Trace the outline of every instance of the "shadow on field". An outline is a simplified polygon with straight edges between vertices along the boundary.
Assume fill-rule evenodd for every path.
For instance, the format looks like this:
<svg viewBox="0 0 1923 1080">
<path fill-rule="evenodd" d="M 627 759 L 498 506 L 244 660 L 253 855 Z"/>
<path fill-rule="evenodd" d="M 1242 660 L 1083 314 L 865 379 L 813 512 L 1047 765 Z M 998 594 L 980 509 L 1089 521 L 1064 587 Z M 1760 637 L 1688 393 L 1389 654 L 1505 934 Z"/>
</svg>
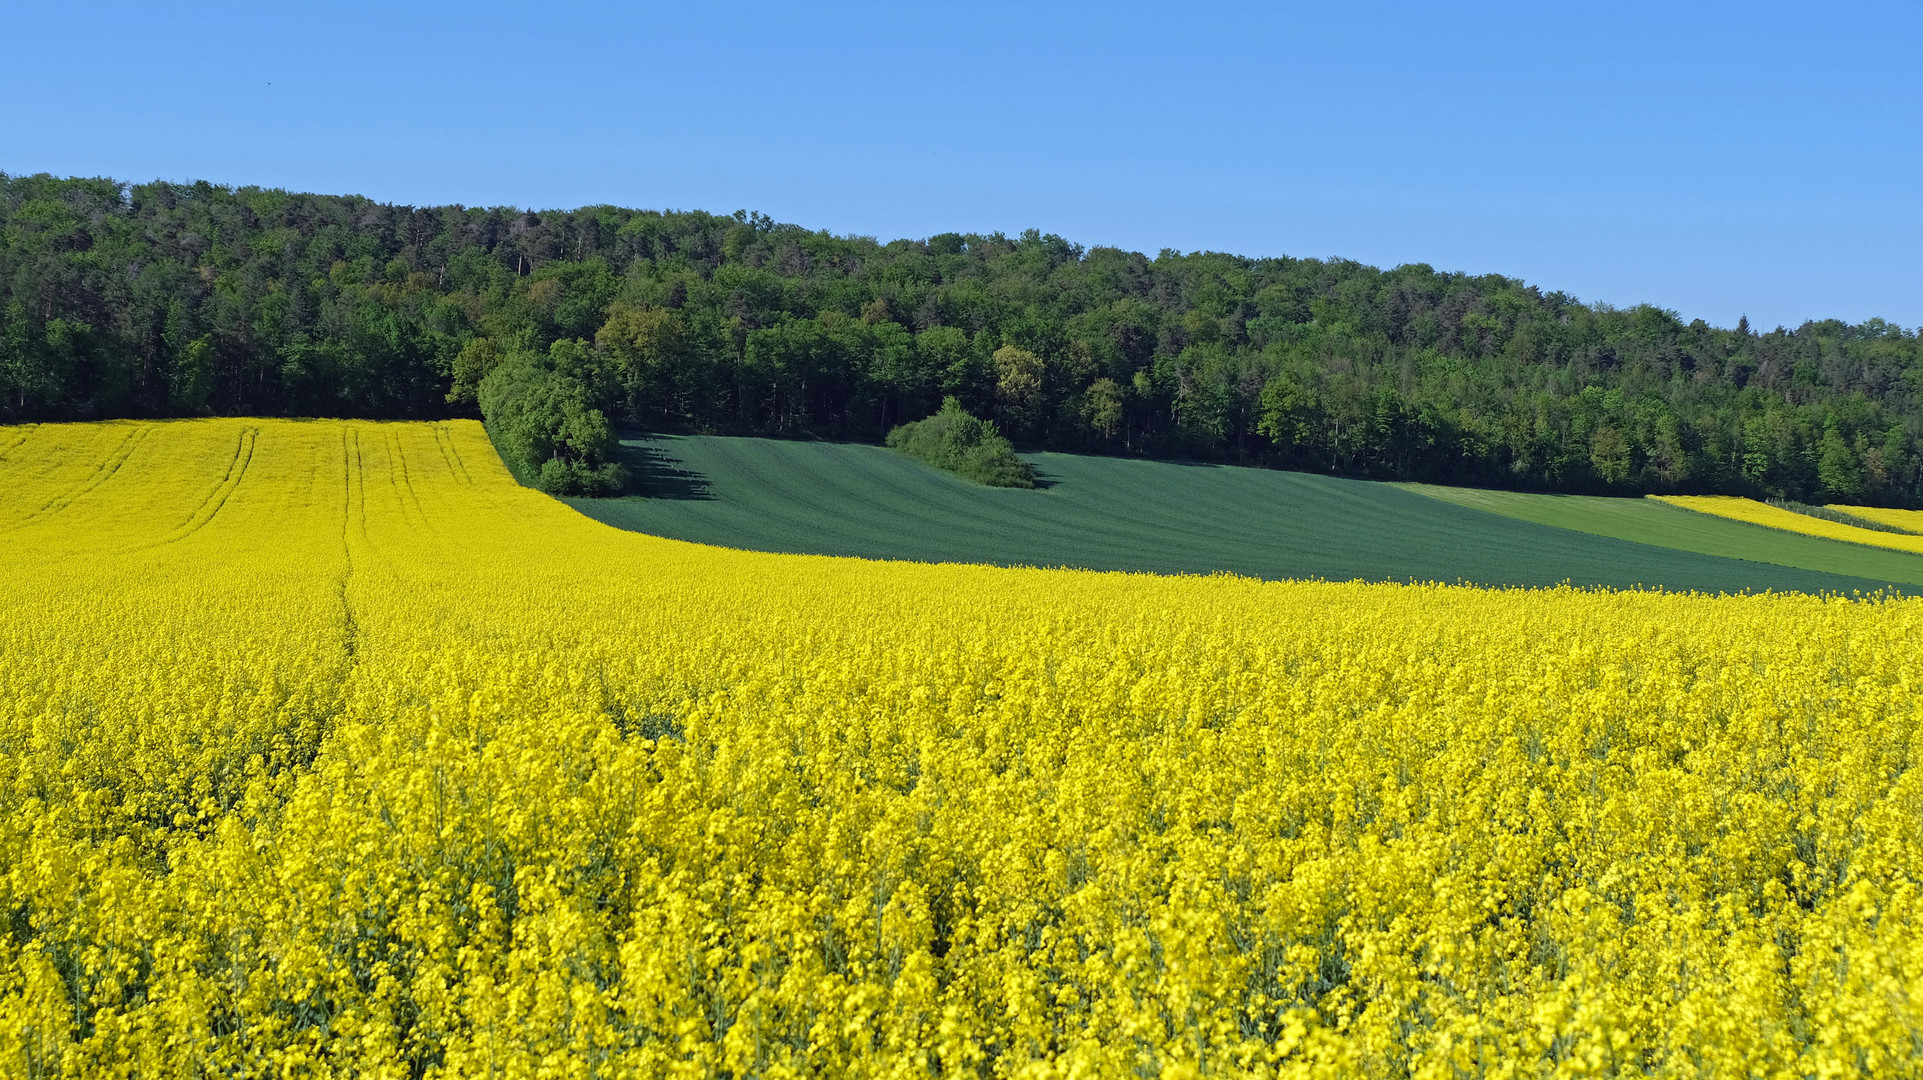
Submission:
<svg viewBox="0 0 1923 1080">
<path fill-rule="evenodd" d="M 1033 461 L 1029 461 L 1030 473 L 1036 490 L 1046 490 L 1055 486 L 1059 481 L 1059 477 L 1055 474 L 1049 472 Z"/>
<path fill-rule="evenodd" d="M 714 499 L 707 477 L 689 469 L 679 460 L 658 447 L 638 440 L 623 440 L 620 444 L 621 460 L 631 474 L 630 492 L 644 497 L 660 499 L 710 501 Z"/>
</svg>

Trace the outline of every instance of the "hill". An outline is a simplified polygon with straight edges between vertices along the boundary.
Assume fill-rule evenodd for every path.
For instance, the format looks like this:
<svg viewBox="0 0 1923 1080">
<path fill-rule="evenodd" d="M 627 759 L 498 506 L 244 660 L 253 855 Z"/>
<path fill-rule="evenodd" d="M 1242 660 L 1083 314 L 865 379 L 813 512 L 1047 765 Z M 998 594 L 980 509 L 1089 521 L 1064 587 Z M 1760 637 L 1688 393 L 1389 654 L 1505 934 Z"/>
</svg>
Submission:
<svg viewBox="0 0 1923 1080">
<path fill-rule="evenodd" d="M 517 417 L 538 402 L 537 429 L 597 432 L 605 420 L 648 429 L 874 441 L 953 396 L 1026 449 L 1133 451 L 1355 476 L 1579 493 L 1715 493 L 1855 504 L 1923 506 L 1923 339 L 1881 320 L 1757 330 L 1713 327 L 1649 305 L 1616 310 L 1502 275 L 1462 275 L 1418 264 L 1383 270 L 1350 261 L 1090 248 L 1033 229 L 1018 236 L 948 233 L 908 241 L 832 235 L 755 216 L 590 207 L 566 211 L 386 205 L 363 198 L 208 185 L 0 176 L 0 422 L 126 416 L 270 415 L 399 418 L 477 415 L 489 374 L 511 371 Z M 609 481 L 593 446 L 553 447 L 535 439 L 578 491 Z"/>
<path fill-rule="evenodd" d="M 865 445 L 727 437 L 635 436 L 621 442 L 643 496 L 566 500 L 586 515 L 623 528 L 684 540 L 753 550 L 898 559 L 1184 573 L 1228 572 L 1266 578 L 1466 581 L 1494 585 L 1658 585 L 1674 589 L 1843 591 L 1923 585 L 1923 558 L 1891 553 L 1879 563 L 1845 545 L 1811 539 L 1800 564 L 1783 565 L 1777 550 L 1759 546 L 1756 562 L 1730 557 L 1745 549 L 1729 541 L 1714 550 L 1688 550 L 1689 533 L 1662 547 L 1654 531 L 1629 539 L 1494 514 L 1379 483 L 1270 470 L 1053 453 L 1024 455 L 1044 487 L 1033 491 L 984 488 L 884 449 Z M 1685 526 L 1701 515 L 1656 506 Z"/>
</svg>

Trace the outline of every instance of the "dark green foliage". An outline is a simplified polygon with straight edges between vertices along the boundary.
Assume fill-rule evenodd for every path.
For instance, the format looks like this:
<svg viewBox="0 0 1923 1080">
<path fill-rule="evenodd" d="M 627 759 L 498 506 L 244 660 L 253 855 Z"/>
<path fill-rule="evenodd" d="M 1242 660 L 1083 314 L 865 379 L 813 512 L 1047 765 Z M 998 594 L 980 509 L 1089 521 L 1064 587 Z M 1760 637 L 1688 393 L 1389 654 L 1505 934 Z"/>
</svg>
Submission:
<svg viewBox="0 0 1923 1080">
<path fill-rule="evenodd" d="M 1001 435 L 994 422 L 981 420 L 964 410 L 957 399 L 949 396 L 938 413 L 924 419 L 899 426 L 887 434 L 886 444 L 922 461 L 990 487 L 1032 488 L 1036 486 L 1029 467 L 1017 455 L 1011 442 Z"/>
<path fill-rule="evenodd" d="M 1440 501 L 1388 484 L 1273 470 L 1056 453 L 1027 454 L 1047 492 L 982 487 L 871 445 L 707 436 L 626 438 L 622 447 L 640 479 L 636 497 L 572 501 L 583 513 L 609 524 L 671 538 L 746 549 L 896 559 L 1187 573 L 1228 572 L 1270 578 L 1466 581 L 1493 585 L 1654 585 L 1711 590 L 1870 591 L 1892 584 L 1904 592 L 1923 591 L 1923 557 L 1787 534 L 1799 566 L 1750 561 L 1539 524 Z M 1757 534 L 1759 557 L 1782 560 L 1773 531 L 1737 522 L 1708 521 L 1720 551 L 1742 550 L 1747 534 Z M 1703 539 L 1692 522 L 1709 517 L 1650 502 L 1637 508 L 1672 518 L 1682 545 Z M 1553 503 L 1554 497 L 1495 493 Z M 1597 500 L 1613 504 L 1645 504 L 1641 499 Z"/>
<path fill-rule="evenodd" d="M 547 356 L 519 351 L 504 358 L 479 382 L 478 400 L 493 442 L 520 475 L 542 490 L 553 494 L 603 496 L 618 494 L 626 485 L 627 472 L 617 459 L 618 449 L 607 416 L 595 406 L 590 392 L 595 381 L 580 370 L 579 359 L 590 352 L 577 341 L 556 341 Z"/>
<path fill-rule="evenodd" d="M 0 422 L 138 415 L 472 416 L 482 379 L 501 358 L 571 340 L 593 354 L 589 403 L 615 421 L 665 429 L 872 440 L 952 396 L 1022 446 L 1221 460 L 1365 476 L 1571 492 L 1722 492 L 1821 502 L 1923 505 L 1923 339 L 1885 321 L 1812 323 L 1760 333 L 1687 322 L 1660 308 L 1590 305 L 1498 275 L 1468 276 L 1410 264 L 1385 271 L 1348 261 L 1086 249 L 1042 233 L 937 236 L 921 241 L 836 237 L 748 214 L 664 213 L 600 206 L 562 212 L 406 206 L 271 190 L 0 175 Z"/>
</svg>

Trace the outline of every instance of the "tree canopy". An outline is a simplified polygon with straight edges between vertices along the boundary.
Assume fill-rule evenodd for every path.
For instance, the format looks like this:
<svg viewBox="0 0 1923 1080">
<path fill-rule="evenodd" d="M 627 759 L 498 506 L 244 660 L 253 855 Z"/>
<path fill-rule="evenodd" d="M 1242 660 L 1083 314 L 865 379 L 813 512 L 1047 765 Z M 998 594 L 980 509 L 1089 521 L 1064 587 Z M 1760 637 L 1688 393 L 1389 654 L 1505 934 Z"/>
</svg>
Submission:
<svg viewBox="0 0 1923 1080">
<path fill-rule="evenodd" d="M 1918 505 L 1923 499 L 1923 344 L 1916 332 L 1881 320 L 1811 322 L 1792 329 L 1717 328 L 1650 305 L 1614 309 L 1498 275 L 1449 274 L 1418 263 L 1384 270 L 1348 261 L 1084 248 L 1052 234 L 944 234 L 914 241 L 831 235 L 747 213 L 664 212 L 600 206 L 565 211 L 403 206 L 264 188 L 0 175 L 0 421 L 223 414 L 431 417 L 486 411 L 496 438 L 580 491 L 610 484 L 609 425 L 868 440 L 934 412 L 948 396 L 1022 446 L 1206 458 L 1358 475 L 1564 491 L 1743 493 L 1809 501 Z"/>
</svg>

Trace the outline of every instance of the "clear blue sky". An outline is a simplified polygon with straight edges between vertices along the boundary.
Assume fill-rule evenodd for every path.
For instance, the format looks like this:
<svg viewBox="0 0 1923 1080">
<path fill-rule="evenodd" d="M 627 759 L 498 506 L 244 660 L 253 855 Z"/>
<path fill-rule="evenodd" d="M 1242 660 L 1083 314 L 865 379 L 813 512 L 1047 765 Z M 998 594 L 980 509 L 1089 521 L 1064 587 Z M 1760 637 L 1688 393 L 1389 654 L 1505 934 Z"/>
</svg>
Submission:
<svg viewBox="0 0 1923 1080">
<path fill-rule="evenodd" d="M 1829 316 L 1923 324 L 1923 5 L 1514 4 L 1393 6 L 1076 3 L 914 5 L 700 4 L 94 4 L 9 4 L 9 73 L 0 88 L 0 171 L 190 179 L 361 194 L 396 202 L 760 210 L 783 222 L 884 238 L 1036 227 L 1090 245 L 1322 256 L 1509 274 L 1592 301 L 1653 303 L 1727 326 L 1743 313 L 1762 328 Z"/>
</svg>

